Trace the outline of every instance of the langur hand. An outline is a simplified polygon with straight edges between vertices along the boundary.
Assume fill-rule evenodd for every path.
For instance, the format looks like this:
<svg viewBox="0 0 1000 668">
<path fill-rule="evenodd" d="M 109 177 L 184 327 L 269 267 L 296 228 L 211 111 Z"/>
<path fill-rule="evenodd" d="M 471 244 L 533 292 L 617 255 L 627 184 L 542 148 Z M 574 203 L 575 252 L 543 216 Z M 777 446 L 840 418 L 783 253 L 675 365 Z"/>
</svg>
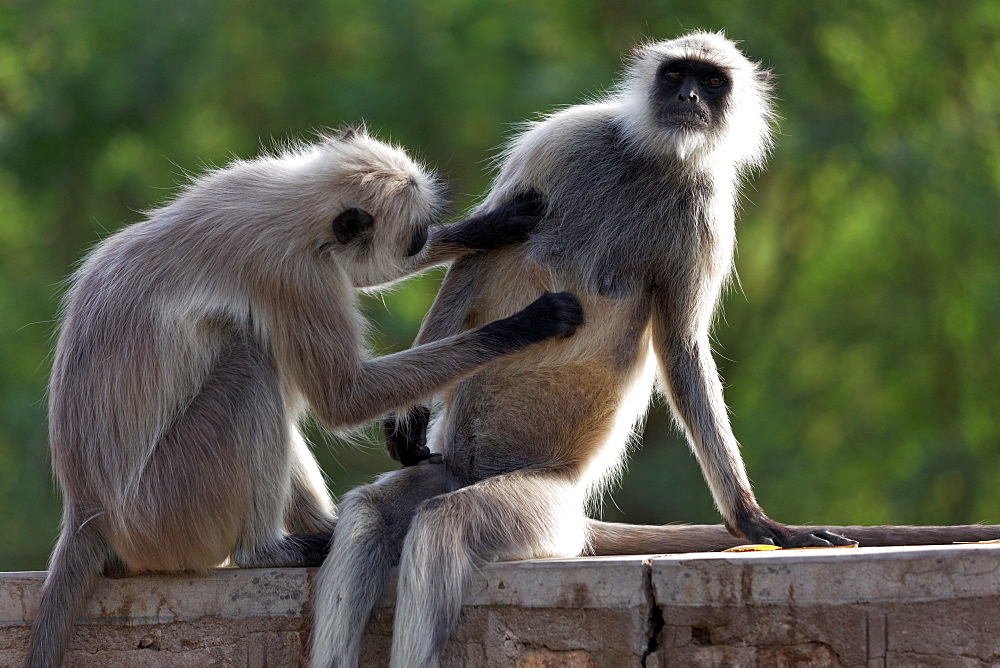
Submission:
<svg viewBox="0 0 1000 668">
<path fill-rule="evenodd" d="M 519 194 L 491 210 L 450 226 L 455 241 L 461 245 L 479 250 L 494 250 L 513 243 L 525 241 L 545 215 L 546 207 L 546 198 L 539 192 L 533 189 Z"/>
<path fill-rule="evenodd" d="M 571 337 L 584 322 L 583 308 L 572 293 L 556 293 L 546 292 L 522 310 L 506 318 L 479 327 L 484 345 L 504 354 L 512 353 L 536 343 L 549 339 Z M 382 420 L 382 429 L 387 451 L 392 458 L 405 466 L 412 466 L 433 456 L 426 444 L 426 432 L 430 417 L 430 409 L 425 406 L 415 406 L 402 416 L 392 413 Z"/>
<path fill-rule="evenodd" d="M 545 292 L 533 302 L 520 311 L 506 318 L 484 325 L 482 329 L 489 332 L 495 340 L 498 347 L 503 350 L 510 350 L 511 346 L 518 348 L 523 347 L 552 338 L 567 338 L 573 335 L 579 327 L 584 324 L 584 313 L 581 305 L 573 294 L 566 292 L 557 293 Z"/>
<path fill-rule="evenodd" d="M 386 448 L 390 457 L 399 462 L 404 466 L 411 466 L 431 457 L 432 453 L 426 445 L 426 432 L 430 417 L 430 409 L 425 406 L 417 406 L 412 408 L 405 414 L 401 416 L 392 412 L 383 419 L 382 427 Z"/>
<path fill-rule="evenodd" d="M 804 533 L 795 533 L 787 527 L 762 515 L 738 521 L 739 527 L 733 527 L 726 521 L 726 527 L 733 536 L 744 538 L 752 544 L 760 544 L 775 545 L 782 548 L 825 547 L 840 547 L 859 544 L 857 542 L 835 533 L 818 528 Z"/>
</svg>

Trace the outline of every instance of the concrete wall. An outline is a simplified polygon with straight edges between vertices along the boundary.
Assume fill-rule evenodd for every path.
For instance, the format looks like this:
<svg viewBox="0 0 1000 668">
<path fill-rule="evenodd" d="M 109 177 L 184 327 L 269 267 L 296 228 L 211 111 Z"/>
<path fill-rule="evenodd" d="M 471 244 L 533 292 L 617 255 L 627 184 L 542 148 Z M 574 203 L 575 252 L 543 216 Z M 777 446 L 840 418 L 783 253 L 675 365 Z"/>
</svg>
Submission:
<svg viewBox="0 0 1000 668">
<path fill-rule="evenodd" d="M 785 551 L 763 553 L 545 560 L 490 565 L 477 576 L 467 596 L 461 622 L 445 654 L 445 665 L 544 667 L 703 665 L 1000 665 L 1000 545 L 939 547 Z M 205 577 L 153 576 L 101 581 L 73 638 L 69 666 L 202 666 L 206 665 L 289 666 L 301 664 L 307 644 L 312 569 L 235 570 L 222 568 Z M 44 573 L 0 573 L 0 667 L 19 664 Z M 385 665 L 392 618 L 390 591 L 367 632 L 363 657 L 364 665 Z"/>
</svg>

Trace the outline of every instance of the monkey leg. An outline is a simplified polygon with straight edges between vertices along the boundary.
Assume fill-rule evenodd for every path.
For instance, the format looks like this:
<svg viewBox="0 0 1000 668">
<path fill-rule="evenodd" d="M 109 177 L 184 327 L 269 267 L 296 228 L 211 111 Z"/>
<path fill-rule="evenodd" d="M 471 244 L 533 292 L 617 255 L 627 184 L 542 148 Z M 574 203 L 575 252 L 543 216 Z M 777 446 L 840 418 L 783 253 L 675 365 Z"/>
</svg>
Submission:
<svg viewBox="0 0 1000 668">
<path fill-rule="evenodd" d="M 263 380 L 270 374 L 261 356 L 251 354 L 249 347 L 235 338 L 224 346 L 198 393 L 151 450 L 143 470 L 124 499 L 117 520 L 111 523 L 113 544 L 131 570 L 203 570 L 222 564 L 239 543 L 244 524 L 263 523 L 259 517 L 247 517 L 252 512 L 253 472 L 258 467 L 278 472 L 271 475 L 286 478 L 288 465 L 276 450 L 288 448 L 280 429 L 280 401 L 275 383 Z M 255 452 L 261 454 L 266 461 L 253 462 Z"/>
<path fill-rule="evenodd" d="M 311 665 L 315 667 L 340 666 L 356 666 L 365 625 L 386 584 L 390 570 L 398 561 L 403 542 L 416 508 L 421 501 L 446 492 L 449 488 L 445 467 L 439 457 L 415 466 L 381 476 L 375 483 L 357 488 L 347 493 L 342 501 L 331 552 L 317 575 L 314 621 L 312 635 Z"/>
<path fill-rule="evenodd" d="M 198 392 L 150 451 L 143 466 L 118 504 L 108 509 L 115 514 L 109 524 L 108 540 L 130 570 L 204 570 L 218 565 L 230 557 L 240 566 L 278 566 L 302 563 L 326 548 L 285 534 L 284 517 L 289 498 L 292 466 L 289 421 L 271 357 L 257 342 L 235 330 L 227 332 L 214 362 Z"/>
<path fill-rule="evenodd" d="M 281 455 L 288 454 L 291 444 L 275 441 L 264 443 L 256 462 L 250 465 L 248 497 L 249 501 L 245 510 L 246 521 L 241 525 L 239 536 L 231 557 L 234 564 L 244 568 L 259 567 L 316 566 L 322 563 L 329 550 L 335 519 L 333 514 L 324 510 L 325 503 L 332 509 L 332 501 L 316 494 L 317 489 L 303 477 L 304 472 L 296 467 L 302 463 L 282 459 Z M 254 466 L 261 468 L 254 472 Z"/>
<path fill-rule="evenodd" d="M 489 561 L 579 555 L 584 548 L 585 532 L 582 491 L 566 476 L 550 472 L 520 471 L 490 478 L 454 492 L 435 497 L 421 504 L 406 537 L 401 557 L 391 663 L 395 668 L 437 666 L 442 650 L 458 618 L 465 586 L 469 576 L 479 564 Z"/>
<path fill-rule="evenodd" d="M 318 565 L 328 551 L 331 526 L 322 520 L 324 508 L 332 508 L 332 503 L 325 491 L 318 468 L 285 405 L 276 378 L 274 363 L 267 351 L 251 338 L 237 335 L 233 343 L 234 357 L 222 375 L 228 381 L 229 413 L 234 419 L 227 445 L 234 459 L 240 462 L 246 486 L 243 492 L 242 519 L 231 560 L 240 567 L 272 567 Z M 286 532 L 286 518 L 298 529 L 315 532 L 290 535 Z"/>
<path fill-rule="evenodd" d="M 290 425 L 291 481 L 291 494 L 285 512 L 285 527 L 288 532 L 294 534 L 312 534 L 325 532 L 331 536 L 336 519 L 337 510 L 328 490 L 319 465 L 304 438 L 294 425 Z"/>
</svg>

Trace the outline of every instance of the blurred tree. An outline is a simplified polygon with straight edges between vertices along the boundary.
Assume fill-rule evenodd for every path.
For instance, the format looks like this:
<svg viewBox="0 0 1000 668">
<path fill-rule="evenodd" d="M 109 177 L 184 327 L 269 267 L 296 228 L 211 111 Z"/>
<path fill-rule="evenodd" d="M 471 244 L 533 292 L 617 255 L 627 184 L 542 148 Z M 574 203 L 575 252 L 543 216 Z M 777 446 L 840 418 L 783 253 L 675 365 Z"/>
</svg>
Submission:
<svg viewBox="0 0 1000 668">
<path fill-rule="evenodd" d="M 830 4 L 776 3 L 768 8 L 713 0 L 579 2 L 575 0 L 397 0 L 301 2 L 163 0 L 35 3 L 17 0 L 0 6 L 0 498 L 9 509 L 0 525 L 0 569 L 42 568 L 57 532 L 58 510 L 46 453 L 44 386 L 61 282 L 90 244 L 170 196 L 184 175 L 319 129 L 365 118 L 372 128 L 435 165 L 452 184 L 457 212 L 469 206 L 488 184 L 486 162 L 514 124 L 609 87 L 624 53 L 637 41 L 670 37 L 692 28 L 724 29 L 780 75 L 781 137 L 768 171 L 751 181 L 740 225 L 740 289 L 732 292 L 716 334 L 735 424 L 763 504 L 774 517 L 789 522 L 997 522 L 1000 468 L 1000 393 L 996 392 L 1000 352 L 994 340 L 1000 325 L 1000 96 L 1000 5 L 992 2 Z M 704 482 L 662 406 L 653 406 L 640 450 L 620 489 L 606 496 L 605 517 L 638 521 L 717 521 Z M 366 303 L 380 330 L 372 346 L 382 353 L 408 346 L 437 286 L 438 272 Z M 390 466 L 376 438 L 359 447 L 325 439 L 316 432 L 317 448 L 336 492 Z"/>
</svg>

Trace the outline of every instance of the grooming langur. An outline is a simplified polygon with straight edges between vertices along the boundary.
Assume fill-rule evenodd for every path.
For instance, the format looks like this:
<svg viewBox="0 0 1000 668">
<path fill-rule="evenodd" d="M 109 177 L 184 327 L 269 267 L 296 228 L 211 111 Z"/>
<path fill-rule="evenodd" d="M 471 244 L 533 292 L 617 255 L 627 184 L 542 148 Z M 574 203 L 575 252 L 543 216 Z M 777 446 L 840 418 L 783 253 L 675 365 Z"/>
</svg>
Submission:
<svg viewBox="0 0 1000 668">
<path fill-rule="evenodd" d="M 319 469 L 297 426 L 308 409 L 329 429 L 344 429 L 421 400 L 495 359 L 545 339 L 571 334 L 583 316 L 572 295 L 545 294 L 517 315 L 429 345 L 371 360 L 364 349 L 365 324 L 353 288 L 371 288 L 475 250 L 495 248 L 524 238 L 537 221 L 538 195 L 518 197 L 461 223 L 427 229 L 442 209 L 442 196 L 435 180 L 403 152 L 355 128 L 279 154 L 234 163 L 194 180 L 176 199 L 99 244 L 77 271 L 66 299 L 50 386 L 50 436 L 53 464 L 64 498 L 63 527 L 42 595 L 26 662 L 31 666 L 59 665 L 73 622 L 98 574 L 123 575 L 146 571 L 203 571 L 231 559 L 238 566 L 285 566 L 320 562 L 327 549 L 336 514 Z"/>
<path fill-rule="evenodd" d="M 473 569 L 484 561 L 644 551 L 649 546 L 716 550 L 742 541 L 786 546 L 851 544 L 846 538 L 814 527 L 786 527 L 769 519 L 755 501 L 723 403 L 722 386 L 710 351 L 709 330 L 720 294 L 732 271 L 735 207 L 740 175 L 762 164 L 771 139 L 769 75 L 720 34 L 697 33 L 637 49 L 619 88 L 604 99 L 559 111 L 516 137 L 505 154 L 498 177 L 480 210 L 486 211 L 514 195 L 534 189 L 547 196 L 548 212 L 527 243 L 454 263 L 416 341 L 421 344 L 448 337 L 521 307 L 540 289 L 571 290 L 580 297 L 588 322 L 571 341 L 542 345 L 484 369 L 443 393 L 444 408 L 429 437 L 430 450 L 444 454 L 380 478 L 345 495 L 331 553 L 319 572 L 312 645 L 312 666 L 355 666 L 364 627 L 393 564 L 400 565 L 391 666 L 436 666 L 460 609 L 465 582 Z M 742 538 L 737 542 L 721 527 L 692 527 L 675 541 L 672 527 L 633 527 L 587 520 L 584 505 L 618 467 L 633 429 L 645 412 L 659 370 L 659 386 L 687 435 L 727 527 Z M 428 456 L 419 436 L 428 411 L 419 408 L 400 424 L 387 425 L 388 446 L 403 462 Z"/>
</svg>

